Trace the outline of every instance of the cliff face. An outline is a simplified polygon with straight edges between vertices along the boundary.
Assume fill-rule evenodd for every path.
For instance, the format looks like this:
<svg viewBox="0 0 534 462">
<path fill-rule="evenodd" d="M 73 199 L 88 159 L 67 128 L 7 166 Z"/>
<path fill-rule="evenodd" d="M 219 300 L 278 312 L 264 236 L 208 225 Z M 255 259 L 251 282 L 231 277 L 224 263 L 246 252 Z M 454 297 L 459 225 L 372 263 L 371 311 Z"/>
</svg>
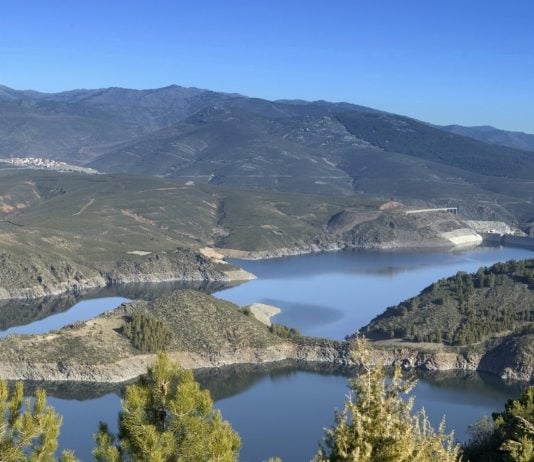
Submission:
<svg viewBox="0 0 534 462">
<path fill-rule="evenodd" d="M 383 348 L 377 346 L 376 353 L 376 361 L 386 366 L 399 365 L 407 369 L 413 368 L 428 371 L 439 371 L 454 370 L 487 372 L 508 380 L 532 382 L 534 378 L 534 364 L 527 358 L 522 359 L 508 350 L 509 346 L 503 343 L 497 348 L 484 353 L 473 351 L 456 352 L 452 351 L 426 351 L 413 347 Z"/>
</svg>

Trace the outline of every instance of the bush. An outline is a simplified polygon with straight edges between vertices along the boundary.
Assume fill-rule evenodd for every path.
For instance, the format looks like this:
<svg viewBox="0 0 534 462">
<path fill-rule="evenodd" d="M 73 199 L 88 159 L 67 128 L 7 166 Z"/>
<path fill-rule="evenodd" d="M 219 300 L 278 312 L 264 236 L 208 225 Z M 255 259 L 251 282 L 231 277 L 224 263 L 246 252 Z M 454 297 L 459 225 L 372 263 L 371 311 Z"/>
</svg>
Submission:
<svg viewBox="0 0 534 462">
<path fill-rule="evenodd" d="M 301 337 L 300 333 L 297 329 L 288 327 L 284 325 L 278 324 L 273 324 L 269 327 L 269 331 L 273 334 L 285 339 L 293 339 Z"/>
<path fill-rule="evenodd" d="M 508 400 L 503 412 L 493 414 L 493 421 L 486 417 L 470 427 L 470 440 L 464 448 L 464 454 L 467 460 L 490 462 L 531 462 L 534 458 L 534 386 L 530 386 L 518 400 Z"/>
<path fill-rule="evenodd" d="M 57 441 L 62 420 L 55 410 L 47 405 L 45 391 L 40 389 L 37 390 L 33 404 L 24 399 L 24 391 L 22 382 L 18 382 L 11 394 L 6 381 L 0 381 L 0 461 L 5 462 L 39 461 L 48 462 L 56 461 L 55 454 L 58 445 Z M 75 462 L 76 460 L 72 452 L 66 450 L 61 457 L 61 461 L 68 462 Z"/>
<path fill-rule="evenodd" d="M 160 354 L 157 361 L 137 383 L 126 387 L 119 420 L 119 435 L 112 435 L 105 424 L 101 423 L 95 438 L 97 446 L 92 453 L 98 462 L 140 462 L 151 461 L 168 462 L 172 461 L 189 462 L 205 461 L 236 462 L 241 440 L 228 422 L 223 420 L 221 412 L 213 409 L 213 403 L 208 391 L 202 390 L 190 371 L 185 370 L 171 360 L 164 354 Z"/>
</svg>

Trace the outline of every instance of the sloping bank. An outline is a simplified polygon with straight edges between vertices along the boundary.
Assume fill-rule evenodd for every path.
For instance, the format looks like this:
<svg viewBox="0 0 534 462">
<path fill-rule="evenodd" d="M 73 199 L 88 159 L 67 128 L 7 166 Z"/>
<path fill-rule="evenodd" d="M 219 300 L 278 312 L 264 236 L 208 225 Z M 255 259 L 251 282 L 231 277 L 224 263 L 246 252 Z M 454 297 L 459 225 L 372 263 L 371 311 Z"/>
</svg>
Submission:
<svg viewBox="0 0 534 462">
<path fill-rule="evenodd" d="M 296 361 L 354 365 L 350 342 L 341 342 L 300 336 L 288 329 L 278 326 L 268 328 L 244 310 L 232 304 L 198 292 L 186 290 L 179 291 L 151 302 L 132 302 L 87 322 L 79 323 L 48 334 L 35 336 L 10 336 L 0 340 L 0 378 L 18 380 L 59 381 L 117 383 L 132 379 L 144 372 L 148 364 L 154 361 L 156 355 L 144 351 L 140 345 L 148 339 L 156 343 L 168 334 L 166 350 L 186 368 L 201 368 L 237 364 L 266 363 L 291 359 Z M 507 364 L 500 365 L 496 362 L 484 362 L 484 355 L 441 350 L 429 351 L 401 346 L 389 347 L 375 350 L 376 361 L 387 365 L 396 364 L 430 370 L 462 369 L 467 370 L 484 370 L 519 380 L 532 380 L 532 370 L 518 369 L 509 374 Z M 138 329 L 140 319 L 147 321 L 144 329 L 137 330 L 138 335 L 126 335 Z"/>
<path fill-rule="evenodd" d="M 241 281 L 253 279 L 254 275 L 222 261 L 217 261 L 188 249 L 178 249 L 173 252 L 162 252 L 144 255 L 126 255 L 121 259 L 109 262 L 95 262 L 91 264 L 52 257 L 42 254 L 19 255 L 15 256 L 7 253 L 0 253 L 0 299 L 28 299 L 67 293 L 78 293 L 84 290 L 128 283 L 154 283 L 176 281 Z"/>
<path fill-rule="evenodd" d="M 171 251 L 118 251 L 112 246 L 108 252 L 101 252 L 96 256 L 86 249 L 86 256 L 81 256 L 75 250 L 77 244 L 68 240 L 63 245 L 71 250 L 47 244 L 43 246 L 24 245 L 25 236 L 11 237 L 10 246 L 0 249 L 0 299 L 27 299 L 67 293 L 78 293 L 84 290 L 126 283 L 153 283 L 175 281 L 241 281 L 253 278 L 250 274 L 225 262 L 224 257 L 263 259 L 325 251 L 332 251 L 344 249 L 395 249 L 448 248 L 462 246 L 476 246 L 482 242 L 482 238 L 457 216 L 449 213 L 431 213 L 408 215 L 402 210 L 385 212 L 381 211 L 367 212 L 345 210 L 335 214 L 324 224 L 314 229 L 317 233 L 301 235 L 299 229 L 267 226 L 255 226 L 245 231 L 225 230 L 225 237 L 213 243 L 214 248 L 204 247 L 198 251 L 182 248 Z"/>
<path fill-rule="evenodd" d="M 217 251 L 227 257 L 246 259 L 265 259 L 327 251 L 333 251 L 345 249 L 371 249 L 380 250 L 403 249 L 440 249 L 460 247 L 473 247 L 482 244 L 482 237 L 469 225 L 458 216 L 448 213 L 433 212 L 409 215 L 403 210 L 386 212 L 380 211 L 363 213 L 359 211 L 344 210 L 334 215 L 313 238 L 303 241 L 299 239 L 288 239 L 282 230 L 277 230 L 277 235 L 269 239 L 259 239 L 254 248 L 243 248 L 240 241 L 230 236 L 217 244 Z"/>
</svg>

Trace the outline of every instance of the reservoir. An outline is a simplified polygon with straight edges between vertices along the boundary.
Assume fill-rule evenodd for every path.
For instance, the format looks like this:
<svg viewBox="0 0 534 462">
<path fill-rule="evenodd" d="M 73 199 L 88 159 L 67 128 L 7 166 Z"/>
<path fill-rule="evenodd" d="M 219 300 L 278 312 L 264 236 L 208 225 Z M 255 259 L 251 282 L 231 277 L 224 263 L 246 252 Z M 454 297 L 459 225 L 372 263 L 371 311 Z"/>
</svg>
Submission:
<svg viewBox="0 0 534 462">
<path fill-rule="evenodd" d="M 442 251 L 392 252 L 362 251 L 327 253 L 262 261 L 233 261 L 259 278 L 235 287 L 203 289 L 218 297 L 243 305 L 258 302 L 279 306 L 282 310 L 272 321 L 297 328 L 304 334 L 340 339 L 355 332 L 387 307 L 417 294 L 435 280 L 452 275 L 459 271 L 474 272 L 481 266 L 489 266 L 499 261 L 533 257 L 532 251 L 513 248 L 480 248 L 455 252 Z M 301 367 L 288 363 L 267 366 L 246 366 L 198 372 L 197 377 L 201 384 L 209 389 L 223 415 L 242 436 L 241 461 L 261 461 L 276 455 L 287 461 L 308 461 L 316 452 L 325 427 L 333 423 L 334 409 L 342 407 L 347 391 L 347 380 L 355 371 L 327 367 Z M 448 431 L 455 429 L 457 440 L 465 440 L 468 423 L 473 423 L 482 416 L 501 409 L 508 398 L 517 396 L 520 392 L 520 386 L 507 386 L 496 377 L 477 373 L 442 372 L 419 374 L 419 381 L 413 393 L 416 397 L 415 409 L 424 406 L 435 427 L 446 414 Z M 60 441 L 61 447 L 72 448 L 82 460 L 91 460 L 92 434 L 96 431 L 100 420 L 106 421 L 112 429 L 116 429 L 120 401 L 119 390 L 110 386 L 93 387 L 71 384 L 47 385 L 50 402 L 64 418 Z M 116 304 L 120 304 L 124 299 L 143 298 L 144 288 L 133 291 L 116 286 L 112 291 L 91 294 L 92 301 L 87 310 L 87 318 L 94 316 L 99 297 L 107 303 L 103 310 L 109 309 L 110 297 L 117 297 Z M 47 326 L 46 321 L 58 315 L 40 316 L 36 322 L 25 317 L 27 332 L 43 331 L 59 327 L 57 320 Z M 1 321 L 0 326 L 4 331 L 15 328 L 14 323 Z M 159 293 L 153 286 L 146 289 L 147 298 L 152 298 Z M 163 292 L 174 289 L 166 285 Z M 71 310 L 61 308 L 66 315 Z M 83 313 L 76 320 L 84 319 Z"/>
</svg>

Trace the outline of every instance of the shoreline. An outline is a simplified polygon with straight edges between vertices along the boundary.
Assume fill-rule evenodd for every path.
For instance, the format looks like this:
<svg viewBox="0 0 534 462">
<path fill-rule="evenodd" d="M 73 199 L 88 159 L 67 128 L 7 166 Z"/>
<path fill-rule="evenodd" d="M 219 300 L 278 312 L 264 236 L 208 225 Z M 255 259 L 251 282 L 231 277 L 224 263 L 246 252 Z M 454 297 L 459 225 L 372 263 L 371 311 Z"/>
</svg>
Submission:
<svg viewBox="0 0 534 462">
<path fill-rule="evenodd" d="M 212 278 L 199 272 L 200 277 L 187 277 L 165 274 L 154 273 L 137 275 L 124 275 L 118 278 L 113 278 L 102 276 L 87 279 L 82 282 L 78 282 L 66 281 L 53 287 L 48 287 L 44 288 L 40 286 L 8 290 L 0 286 L 0 301 L 19 300 L 35 300 L 46 297 L 59 297 L 67 295 L 80 295 L 87 291 L 122 286 L 141 284 L 152 284 L 186 282 L 212 283 L 219 282 L 244 282 L 256 279 L 255 275 L 241 268 L 237 268 L 226 271 L 220 271 L 222 278 Z"/>
<path fill-rule="evenodd" d="M 451 242 L 441 241 L 422 245 L 418 242 L 406 244 L 390 243 L 363 245 L 336 244 L 334 245 L 312 245 L 271 250 L 250 251 L 237 249 L 223 248 L 213 248 L 226 258 L 230 258 L 238 260 L 244 260 L 257 261 L 313 254 L 327 252 L 369 250 L 389 252 L 406 250 L 421 251 L 444 250 L 462 250 L 484 246 L 484 242 L 476 242 L 465 244 L 455 244 Z"/>
<path fill-rule="evenodd" d="M 223 351 L 215 353 L 169 352 L 169 356 L 188 370 L 215 369 L 222 367 L 245 365 L 271 365 L 288 360 L 303 364 L 322 364 L 357 367 L 358 363 L 351 358 L 349 342 L 344 342 L 316 339 L 315 343 L 292 343 L 286 342 L 263 349 L 245 348 L 236 355 L 236 351 Z M 17 362 L 0 362 L 0 380 L 68 383 L 103 384 L 120 384 L 134 380 L 146 372 L 147 367 L 156 360 L 157 354 L 140 354 L 105 364 L 77 364 L 21 361 Z M 377 347 L 371 342 L 372 353 L 375 363 L 386 367 L 399 366 L 405 370 L 482 372 L 491 374 L 505 381 L 532 384 L 533 378 L 532 372 L 516 371 L 506 367 L 499 369 L 484 363 L 484 354 L 466 351 L 462 353 L 443 350 L 427 351 L 409 346 L 399 347 L 394 349 Z"/>
<path fill-rule="evenodd" d="M 420 246 L 422 245 L 399 246 L 390 244 L 367 246 L 330 245 L 326 246 L 314 244 L 290 248 L 283 248 L 272 251 L 245 251 L 233 249 L 224 249 L 212 247 L 204 247 L 198 251 L 203 257 L 215 264 L 231 266 L 228 270 L 218 270 L 214 273 L 198 270 L 188 274 L 159 273 L 153 272 L 149 273 L 115 274 L 100 270 L 98 275 L 82 280 L 68 280 L 58 283 L 53 286 L 39 286 L 9 289 L 5 287 L 0 287 L 0 300 L 29 300 L 52 296 L 58 296 L 83 293 L 85 291 L 123 285 L 147 283 L 151 284 L 175 282 L 244 282 L 256 279 L 255 275 L 241 268 L 230 265 L 225 259 L 230 258 L 256 261 L 328 252 L 334 252 L 348 250 L 376 250 L 391 251 L 408 249 L 418 251 L 445 249 L 452 249 L 460 247 L 452 244 Z"/>
<path fill-rule="evenodd" d="M 85 291 L 134 284 L 151 284 L 181 282 L 245 282 L 256 279 L 255 275 L 239 267 L 235 267 L 226 271 L 219 271 L 222 277 L 215 277 L 200 271 L 196 277 L 153 273 L 146 273 L 131 275 L 110 276 L 102 272 L 98 277 L 89 278 L 84 281 L 67 281 L 60 283 L 53 287 L 45 287 L 40 286 L 8 290 L 4 287 L 0 287 L 0 301 L 19 300 L 31 300 L 46 297 L 81 294 Z M 386 252 L 405 251 L 431 252 L 436 251 L 461 251 L 481 247 L 495 247 L 495 243 L 483 241 L 464 245 L 441 241 L 422 245 L 418 242 L 413 242 L 409 244 L 388 243 L 372 245 L 320 245 L 314 244 L 303 246 L 272 250 L 252 251 L 211 247 L 206 247 L 199 250 L 201 254 L 216 264 L 230 265 L 225 259 L 229 258 L 238 260 L 253 261 L 271 260 L 281 258 L 345 251 L 382 251 Z"/>
<path fill-rule="evenodd" d="M 313 339 L 304 336 L 301 341 L 285 342 L 265 349 L 237 348 L 231 351 L 205 352 L 195 353 L 184 351 L 170 352 L 188 369 L 214 368 L 224 366 L 242 364 L 265 364 L 288 360 L 346 365 L 355 364 L 347 353 L 348 343 L 322 339 Z M 435 343 L 429 351 L 428 345 L 399 344 L 389 348 L 375 342 L 378 363 L 390 366 L 396 364 L 408 369 L 481 371 L 493 374 L 504 379 L 531 382 L 533 378 L 533 371 L 518 364 L 512 365 L 505 357 L 499 365 L 487 360 L 491 349 L 481 353 L 465 349 L 461 351 L 441 347 Z M 23 360 L 17 362 L 9 360 L 0 363 L 0 378 L 11 380 L 27 380 L 73 382 L 118 383 L 136 378 L 145 371 L 147 363 L 156 356 L 136 354 L 114 362 L 95 364 L 89 364 L 65 362 L 48 362 L 49 358 L 43 358 L 46 362 Z M 258 312 L 268 320 L 280 312 L 279 308 L 260 304 L 252 304 L 258 308 Z M 397 248 L 389 248 L 385 250 L 401 250 Z M 187 280 L 182 278 L 172 281 L 182 281 Z"/>
</svg>

